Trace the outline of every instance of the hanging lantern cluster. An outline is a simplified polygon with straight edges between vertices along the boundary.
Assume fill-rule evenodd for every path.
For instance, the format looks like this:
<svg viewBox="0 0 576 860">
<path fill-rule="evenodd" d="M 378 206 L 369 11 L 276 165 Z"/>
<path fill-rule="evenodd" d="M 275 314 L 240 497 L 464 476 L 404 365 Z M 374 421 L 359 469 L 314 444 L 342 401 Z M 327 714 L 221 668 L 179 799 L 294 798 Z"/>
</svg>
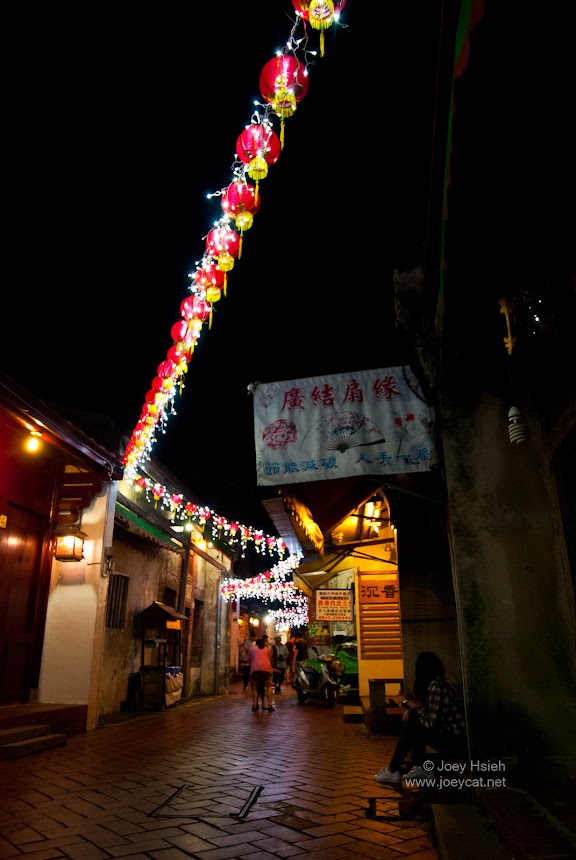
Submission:
<svg viewBox="0 0 576 860">
<path fill-rule="evenodd" d="M 241 256 L 244 233 L 252 227 L 254 216 L 260 208 L 259 182 L 267 177 L 269 168 L 277 162 L 284 145 L 284 123 L 286 118 L 292 116 L 308 90 L 307 49 L 308 35 L 298 39 L 298 29 L 308 26 L 320 32 L 321 56 L 324 52 L 323 34 L 337 19 L 347 0 L 292 0 L 296 13 L 296 19 L 284 50 L 265 64 L 259 76 L 259 88 L 265 102 L 262 115 L 256 113 L 237 139 L 233 180 L 220 192 L 223 216 L 207 234 L 204 255 L 191 278 L 190 296 L 183 300 L 180 307 L 181 319 L 171 327 L 172 344 L 158 368 L 123 456 L 124 478 L 128 483 L 139 482 L 138 467 L 150 458 L 158 430 L 164 432 L 169 417 L 175 413 L 174 405 L 177 394 L 182 394 L 185 374 L 205 324 L 212 326 L 214 304 L 227 294 L 228 274 Z M 236 524 L 240 541 L 245 530 L 261 551 L 266 551 L 268 539 Z M 280 137 L 274 131 L 272 116 L 280 118 Z"/>
<path fill-rule="evenodd" d="M 207 507 L 185 499 L 183 494 L 172 492 L 164 486 L 143 475 L 134 481 L 137 492 L 144 492 L 147 502 L 154 502 L 154 508 L 160 508 L 168 511 L 172 522 L 199 526 L 206 537 L 216 539 L 227 543 L 232 547 L 239 545 L 244 552 L 249 542 L 253 543 L 255 548 L 261 555 L 276 556 L 279 560 L 273 569 L 275 578 L 282 580 L 298 565 L 301 556 L 294 554 L 286 557 L 287 547 L 282 538 L 264 534 L 261 530 L 229 520 Z"/>
<path fill-rule="evenodd" d="M 294 554 L 279 563 L 268 571 L 246 580 L 226 578 L 221 587 L 221 595 L 226 602 L 244 599 L 257 599 L 265 603 L 272 601 L 282 603 L 282 609 L 271 611 L 270 614 L 292 612 L 308 617 L 308 597 L 291 581 L 285 582 L 286 575 L 297 568 L 301 559 L 301 554 Z"/>
</svg>

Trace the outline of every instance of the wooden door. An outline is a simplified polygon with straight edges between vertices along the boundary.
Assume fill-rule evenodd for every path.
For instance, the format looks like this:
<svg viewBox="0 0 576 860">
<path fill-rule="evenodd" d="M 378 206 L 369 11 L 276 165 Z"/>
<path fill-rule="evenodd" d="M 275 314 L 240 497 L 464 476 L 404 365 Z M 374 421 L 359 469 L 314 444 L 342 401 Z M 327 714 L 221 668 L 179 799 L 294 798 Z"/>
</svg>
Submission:
<svg viewBox="0 0 576 860">
<path fill-rule="evenodd" d="M 50 566 L 45 556 L 43 539 L 46 527 L 46 518 L 9 502 L 3 508 L 5 515 L 4 527 L 0 528 L 0 702 L 27 701 L 30 690 L 38 686 L 39 671 L 45 624 L 46 604 L 49 584 Z"/>
</svg>

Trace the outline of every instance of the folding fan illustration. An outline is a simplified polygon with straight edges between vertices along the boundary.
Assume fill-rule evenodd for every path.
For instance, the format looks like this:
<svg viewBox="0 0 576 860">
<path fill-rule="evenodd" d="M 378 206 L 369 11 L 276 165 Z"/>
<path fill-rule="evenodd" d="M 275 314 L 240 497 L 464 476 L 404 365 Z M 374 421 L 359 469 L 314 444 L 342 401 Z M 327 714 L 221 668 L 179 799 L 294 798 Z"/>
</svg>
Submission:
<svg viewBox="0 0 576 860">
<path fill-rule="evenodd" d="M 361 414 L 349 412 L 334 413 L 321 419 L 312 426 L 304 438 L 302 444 L 304 445 L 309 434 L 316 434 L 320 436 L 322 446 L 329 450 L 337 450 L 342 453 L 352 448 L 368 446 L 378 444 L 386 441 L 383 433 L 375 423 Z"/>
</svg>

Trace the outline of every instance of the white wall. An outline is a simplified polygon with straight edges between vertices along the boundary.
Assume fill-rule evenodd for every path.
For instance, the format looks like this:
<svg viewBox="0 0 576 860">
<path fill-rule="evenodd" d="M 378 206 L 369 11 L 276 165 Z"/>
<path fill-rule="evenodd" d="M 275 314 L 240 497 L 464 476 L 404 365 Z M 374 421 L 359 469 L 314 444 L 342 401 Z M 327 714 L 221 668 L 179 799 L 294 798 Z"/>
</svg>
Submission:
<svg viewBox="0 0 576 860">
<path fill-rule="evenodd" d="M 109 505 L 109 497 L 116 485 L 108 484 L 82 516 L 82 529 L 88 536 L 84 546 L 85 558 L 79 562 L 65 562 L 53 561 L 38 693 L 38 702 L 53 704 L 89 704 L 88 728 L 94 722 L 95 714 L 91 714 L 91 689 L 94 683 L 95 666 L 99 666 L 103 624 L 102 609 L 105 604 L 105 584 L 101 574 L 104 542 Z"/>
</svg>

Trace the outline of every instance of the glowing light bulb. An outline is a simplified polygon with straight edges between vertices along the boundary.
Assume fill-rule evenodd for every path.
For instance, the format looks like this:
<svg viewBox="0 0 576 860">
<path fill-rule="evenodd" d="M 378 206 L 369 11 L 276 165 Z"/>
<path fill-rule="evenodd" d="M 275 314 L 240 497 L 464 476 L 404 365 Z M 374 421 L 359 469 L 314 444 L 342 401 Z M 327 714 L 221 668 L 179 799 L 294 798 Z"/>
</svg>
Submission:
<svg viewBox="0 0 576 860">
<path fill-rule="evenodd" d="M 42 433 L 38 431 L 30 431 L 30 436 L 26 442 L 26 448 L 29 452 L 34 453 L 39 449 L 40 445 L 40 440 L 42 437 Z"/>
</svg>

